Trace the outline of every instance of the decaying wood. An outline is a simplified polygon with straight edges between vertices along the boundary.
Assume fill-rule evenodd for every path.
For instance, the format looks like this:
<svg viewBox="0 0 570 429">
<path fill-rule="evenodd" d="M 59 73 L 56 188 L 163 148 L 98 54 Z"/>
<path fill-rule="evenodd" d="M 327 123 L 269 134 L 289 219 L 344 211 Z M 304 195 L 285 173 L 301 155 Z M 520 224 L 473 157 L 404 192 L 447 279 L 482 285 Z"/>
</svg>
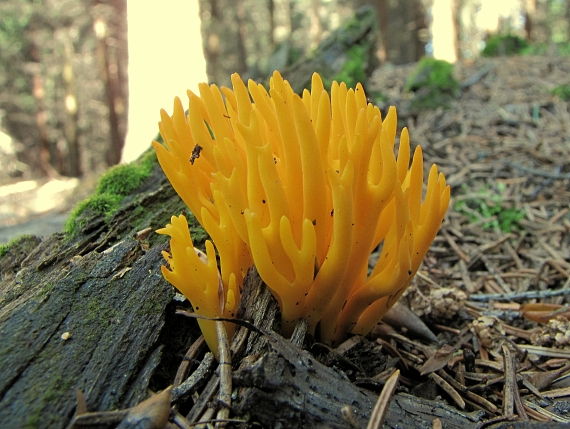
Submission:
<svg viewBox="0 0 570 429">
<path fill-rule="evenodd" d="M 343 26 L 335 31 L 323 41 L 319 45 L 309 56 L 298 61 L 289 67 L 282 71 L 283 75 L 290 83 L 295 92 L 301 94 L 304 88 L 310 88 L 311 78 L 316 71 L 328 80 L 340 73 L 349 61 L 358 62 L 367 77 L 378 65 L 378 60 L 376 55 L 377 47 L 377 41 L 379 36 L 377 15 L 372 7 L 367 6 L 358 10 L 355 17 Z M 355 48 L 361 50 L 362 54 L 361 58 L 350 57 L 349 51 Z M 362 82 L 364 86 L 367 82 Z"/>
<path fill-rule="evenodd" d="M 19 271 L 11 281 L 3 281 L 1 290 L 4 303 L 0 312 L 0 419 L 6 427 L 23 427 L 30 420 L 39 427 L 63 427 L 72 415 L 75 405 L 74 391 L 78 388 L 85 392 L 89 409 L 102 410 L 135 405 L 145 397 L 149 379 L 159 362 L 161 350 L 158 339 L 164 326 L 165 308 L 172 301 L 173 290 L 162 278 L 160 271 L 162 246 L 156 247 L 145 254 L 135 239 L 125 239 L 103 253 L 93 252 L 63 264 L 37 271 L 41 259 L 34 260 Z M 55 236 L 46 241 L 48 245 L 56 245 L 62 238 Z M 118 275 L 123 268 L 131 268 L 123 275 Z M 69 340 L 63 339 L 66 332 L 70 334 Z"/>
<path fill-rule="evenodd" d="M 261 358 L 240 367 L 233 375 L 233 383 L 238 388 L 233 408 L 238 416 L 245 416 L 259 422 L 265 427 L 312 427 L 351 428 L 350 424 L 343 417 L 343 408 L 348 406 L 352 414 L 361 427 L 366 427 L 378 395 L 356 386 L 341 372 L 322 364 L 308 352 L 300 349 L 271 330 L 259 329 L 250 332 L 256 336 L 247 344 L 252 357 L 262 352 Z M 387 412 L 386 422 L 387 428 L 405 424 L 410 427 L 426 427 L 436 415 L 449 427 L 465 427 L 466 421 L 474 424 L 481 419 L 482 413 L 462 413 L 441 402 L 424 400 L 403 394 L 396 394 Z M 273 314 L 268 317 L 257 318 L 253 325 L 274 325 L 276 303 L 253 270 L 246 278 L 243 299 L 244 304 L 239 311 L 247 321 L 252 314 Z M 234 346 L 242 341 L 234 338 Z M 242 361 L 251 362 L 247 355 Z M 435 414 L 426 411 L 437 410 Z M 250 329 L 241 326 L 240 330 Z M 263 345 L 254 345 L 256 341 Z"/>
<path fill-rule="evenodd" d="M 425 344 L 392 329 L 377 329 L 373 334 L 384 338 L 355 339 L 333 351 L 304 337 L 303 325 L 298 325 L 293 343 L 278 336 L 279 310 L 271 294 L 254 275 L 250 280 L 256 293 L 245 295 L 240 318 L 248 322 L 238 327 L 231 344 L 233 393 L 230 404 L 221 404 L 217 398 L 220 382 L 214 357 L 196 346 L 183 363 L 185 353 L 199 336 L 195 321 L 176 312 L 179 305 L 188 311 L 188 304 L 173 300 L 174 290 L 159 274 L 166 237 L 143 236 L 165 225 L 171 215 L 182 213 L 184 208 L 157 165 L 145 183 L 124 201 L 119 211 L 109 218 L 86 213 L 84 228 L 73 238 L 56 235 L 46 239 L 27 237 L 0 259 L 0 418 L 4 427 L 65 427 L 75 413 L 75 388 L 84 391 L 89 412 L 130 409 L 149 397 L 148 389 L 161 390 L 176 381 L 171 397 L 176 422 L 214 421 L 218 410 L 229 405 L 228 426 L 254 427 L 260 423 L 268 427 L 365 427 L 383 384 L 397 365 L 401 372 L 400 388 L 391 401 L 385 427 L 477 427 L 484 421 L 497 427 L 528 428 L 534 421 L 546 428 L 568 424 L 570 353 L 566 342 L 570 257 L 569 105 L 548 92 L 568 79 L 570 59 L 545 57 L 490 59 L 457 66 L 458 77 L 464 82 L 462 98 L 448 110 L 408 113 L 405 107 L 411 96 L 402 90 L 412 67 L 385 67 L 373 75 L 369 88 L 381 91 L 410 128 L 411 140 L 423 147 L 427 167 L 436 161 L 452 186 L 453 203 L 439 234 L 405 300 L 415 313 L 427 319 L 440 344 Z M 477 199 L 490 203 L 498 201 L 507 209 L 517 208 L 525 215 L 509 233 L 499 229 L 474 208 L 457 211 L 454 204 Z M 535 300 L 560 306 L 529 318 L 523 306 Z M 560 324 L 556 330 L 548 326 L 549 319 Z M 380 366 L 374 359 L 381 355 L 386 359 Z M 184 365 L 176 377 L 176 366 Z"/>
</svg>

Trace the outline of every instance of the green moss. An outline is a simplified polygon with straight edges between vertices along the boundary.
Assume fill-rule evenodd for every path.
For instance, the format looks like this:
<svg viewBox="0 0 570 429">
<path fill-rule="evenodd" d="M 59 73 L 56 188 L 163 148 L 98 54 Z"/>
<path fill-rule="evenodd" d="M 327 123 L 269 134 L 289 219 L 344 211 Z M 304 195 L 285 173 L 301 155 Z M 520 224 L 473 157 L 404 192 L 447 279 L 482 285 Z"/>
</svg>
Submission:
<svg viewBox="0 0 570 429">
<path fill-rule="evenodd" d="M 28 416 L 25 422 L 25 424 L 24 428 L 27 429 L 34 429 L 39 427 L 39 420 L 40 420 L 38 415 L 31 415 L 33 416 Z"/>
<path fill-rule="evenodd" d="M 486 42 L 485 48 L 481 52 L 482 56 L 488 57 L 507 56 L 521 54 L 525 52 L 529 47 L 529 43 L 524 39 L 516 35 L 510 34 L 503 35 L 495 35 L 490 37 Z"/>
<path fill-rule="evenodd" d="M 354 88 L 357 83 L 365 83 L 367 77 L 365 69 L 367 51 L 366 53 L 366 47 L 361 45 L 353 45 L 347 52 L 347 57 L 345 62 L 341 71 L 330 79 L 324 79 L 324 85 L 329 91 L 333 81 L 344 82 L 348 88 Z"/>
<path fill-rule="evenodd" d="M 144 172 L 140 167 L 129 163 L 128 165 L 112 167 L 101 179 L 97 188 L 96 193 L 101 194 L 109 194 L 121 196 L 125 196 L 137 188 L 145 177 Z"/>
<path fill-rule="evenodd" d="M 146 214 L 147 210 L 143 206 L 139 205 L 137 205 L 133 211 L 131 213 L 131 217 L 134 221 L 135 229 L 140 230 L 145 228 Z"/>
<path fill-rule="evenodd" d="M 108 306 L 107 302 L 90 299 L 87 304 L 86 308 L 85 317 L 85 325 L 91 325 L 92 323 L 96 323 L 104 329 L 108 327 L 109 324 L 114 312 L 112 308 Z"/>
<path fill-rule="evenodd" d="M 556 51 L 557 55 L 562 56 L 569 56 L 570 54 L 570 40 L 565 42 L 558 43 L 554 46 L 556 46 Z"/>
<path fill-rule="evenodd" d="M 38 239 L 31 235 L 23 235 L 13 239 L 9 243 L 5 244 L 0 244 L 0 258 L 1 258 L 8 253 L 10 249 L 23 245 L 27 247 L 26 245 L 28 241 L 33 241 L 33 246 L 37 245 Z"/>
<path fill-rule="evenodd" d="M 48 416 L 42 415 L 42 411 L 46 404 L 57 400 L 65 395 L 70 394 L 73 384 L 73 380 L 65 378 L 60 375 L 54 377 L 48 385 L 35 386 L 34 388 L 29 389 L 29 393 L 36 395 L 39 394 L 38 398 L 33 409 L 29 410 L 28 416 L 25 422 L 24 428 L 29 429 L 35 429 L 41 427 L 52 427 L 52 424 L 61 420 L 61 416 L 54 415 Z"/>
<path fill-rule="evenodd" d="M 101 178 L 95 192 L 88 198 L 80 203 L 72 212 L 66 223 L 64 230 L 68 235 L 73 236 L 84 227 L 86 222 L 93 216 L 103 215 L 108 220 L 119 208 L 124 197 L 136 190 L 149 175 L 157 161 L 154 150 L 148 150 L 138 161 L 126 165 L 116 166 L 109 169 Z"/>
<path fill-rule="evenodd" d="M 46 283 L 42 288 L 38 296 L 41 297 L 49 295 L 55 288 L 56 286 L 56 284 L 52 283 Z"/>
<path fill-rule="evenodd" d="M 553 89 L 552 92 L 553 95 L 559 97 L 561 100 L 568 101 L 570 100 L 570 85 L 568 84 L 562 84 Z"/>
<path fill-rule="evenodd" d="M 318 65 L 315 69 L 322 76 L 324 87 L 329 91 L 334 80 L 340 83 L 344 82 L 348 88 L 354 88 L 357 83 L 367 84 L 367 71 L 374 69 L 374 55 L 369 54 L 375 50 L 374 43 L 374 36 L 369 37 L 377 32 L 377 17 L 373 9 L 369 7 L 362 7 L 358 11 L 328 38 L 319 45 L 315 52 L 315 56 L 323 55 L 326 66 L 322 69 Z M 338 71 L 339 62 L 342 66 L 342 70 Z"/>
<path fill-rule="evenodd" d="M 405 90 L 409 92 L 414 92 L 414 98 L 412 102 L 412 108 L 425 109 L 434 109 L 440 107 L 449 108 L 451 101 L 460 95 L 460 90 L 458 81 L 453 77 L 453 64 L 443 60 L 439 60 L 432 58 L 424 57 L 418 64 L 408 79 Z"/>
<path fill-rule="evenodd" d="M 523 49 L 518 53 L 521 55 L 533 55 L 537 56 L 544 55 L 551 55 L 553 54 L 557 56 L 570 56 L 570 41 L 563 41 L 565 42 L 553 43 L 534 43 Z"/>
<path fill-rule="evenodd" d="M 144 316 L 155 315 L 162 313 L 163 307 L 162 300 L 156 296 L 150 296 L 145 301 L 143 305 L 139 307 L 137 313 L 137 317 L 143 318 Z"/>
<path fill-rule="evenodd" d="M 99 194 L 95 193 L 90 197 L 79 203 L 75 209 L 73 210 L 64 227 L 64 232 L 72 236 L 76 234 L 78 230 L 82 229 L 91 216 L 95 215 L 104 215 L 105 219 L 109 219 L 120 206 L 120 203 L 123 197 L 121 195 L 103 194 Z"/>
<path fill-rule="evenodd" d="M 133 191 L 138 188 L 143 181 L 148 177 L 156 160 L 155 152 L 147 152 L 139 162 L 112 167 L 102 176 L 97 187 L 96 194 L 110 194 L 124 196 L 128 195 Z"/>
</svg>

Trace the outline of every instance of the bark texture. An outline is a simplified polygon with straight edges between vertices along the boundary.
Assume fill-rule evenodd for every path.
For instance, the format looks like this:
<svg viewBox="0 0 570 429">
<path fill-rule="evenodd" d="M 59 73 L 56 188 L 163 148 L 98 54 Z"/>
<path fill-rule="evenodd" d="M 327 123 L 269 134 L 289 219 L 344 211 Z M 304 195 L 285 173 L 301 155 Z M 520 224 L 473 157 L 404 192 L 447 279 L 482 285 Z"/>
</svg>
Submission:
<svg viewBox="0 0 570 429">
<path fill-rule="evenodd" d="M 73 239 L 58 233 L 44 240 L 26 236 L 10 247 L 0 259 L 0 417 L 2 427 L 65 428 L 74 415 L 76 388 L 85 392 L 88 411 L 104 411 L 132 407 L 148 397 L 148 388 L 159 390 L 171 384 L 185 350 L 199 335 L 195 320 L 173 315 L 179 303 L 174 300 L 174 289 L 161 277 L 160 266 L 164 263 L 160 252 L 168 246 L 164 239 L 153 233 L 145 240 L 135 232 L 148 227 L 154 230 L 164 225 L 170 216 L 183 210 L 179 198 L 171 189 L 159 166 L 155 165 L 154 170 L 142 185 L 122 202 L 121 208 L 109 218 L 88 213 L 83 216 L 84 226 Z M 234 337 L 233 380 L 237 395 L 232 406 L 232 417 L 246 421 L 243 427 L 322 428 L 352 428 L 350 421 L 343 417 L 343 408 L 348 407 L 360 427 L 365 427 L 378 394 L 352 383 L 342 371 L 322 364 L 311 354 L 272 331 L 280 326 L 278 305 L 257 275 L 251 274 L 245 287 L 239 317 L 250 324 L 239 328 Z M 440 401 L 429 401 L 405 394 L 396 394 L 392 401 L 384 427 L 430 427 L 436 417 L 448 428 L 468 428 L 477 426 L 483 417 L 481 412 L 461 412 Z M 211 402 L 209 393 L 202 393 L 189 415 L 189 419 L 200 415 L 199 408 Z M 213 373 L 204 390 L 216 391 L 217 375 Z"/>
<path fill-rule="evenodd" d="M 78 229 L 74 236 L 57 234 L 43 240 L 36 237 L 25 237 L 7 248 L 0 260 L 0 423 L 6 428 L 65 428 L 74 415 L 76 388 L 84 391 L 89 412 L 131 408 L 148 397 L 148 388 L 158 390 L 170 385 L 187 347 L 199 336 L 195 320 L 173 315 L 179 303 L 173 300 L 174 290 L 162 277 L 160 267 L 164 263 L 160 252 L 167 247 L 166 238 L 152 232 L 168 223 L 170 217 L 186 210 L 156 163 L 151 174 L 120 203 L 120 207 L 112 213 L 84 212 L 77 221 Z M 307 352 L 271 331 L 279 325 L 279 311 L 274 299 L 257 276 L 245 290 L 240 317 L 254 324 L 258 329 L 239 328 L 233 341 L 248 336 L 233 358 L 235 385 L 238 389 L 232 416 L 246 421 L 245 427 L 317 427 L 350 428 L 350 422 L 342 417 L 342 408 L 348 406 L 360 426 L 364 428 L 378 395 L 354 384 L 340 370 L 323 365 Z M 482 416 L 478 413 L 462 413 L 444 404 L 400 394 L 393 399 L 386 427 L 430 427 L 433 419 L 438 416 L 447 428 L 473 427 Z M 367 23 L 363 28 L 357 26 L 323 48 L 322 54 L 339 53 L 371 34 Z M 315 68 L 311 60 L 286 76 L 295 88 L 303 87 Z M 208 395 L 202 394 L 196 403 L 209 403 Z M 205 389 L 215 386 L 214 374 Z M 189 415 L 200 415 L 196 404 Z M 200 232 L 193 226 L 192 233 L 196 240 Z M 149 234 L 146 238 L 136 233 L 144 230 Z"/>
</svg>

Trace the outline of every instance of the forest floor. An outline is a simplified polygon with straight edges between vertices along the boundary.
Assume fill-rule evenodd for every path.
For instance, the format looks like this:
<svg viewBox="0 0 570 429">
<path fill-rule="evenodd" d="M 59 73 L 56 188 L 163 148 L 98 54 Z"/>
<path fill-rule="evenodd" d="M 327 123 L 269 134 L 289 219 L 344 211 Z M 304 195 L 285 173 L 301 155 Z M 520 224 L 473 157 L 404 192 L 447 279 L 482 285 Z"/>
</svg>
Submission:
<svg viewBox="0 0 570 429">
<path fill-rule="evenodd" d="M 436 163 L 451 186 L 452 201 L 441 229 L 421 269 L 403 299 L 417 315 L 422 316 L 439 338 L 452 338 L 441 350 L 391 338 L 391 345 L 402 354 L 402 359 L 408 366 L 447 380 L 445 388 L 433 390 L 460 408 L 484 410 L 490 418 L 512 414 L 524 418 L 570 422 L 570 402 L 554 400 L 570 395 L 570 314 L 567 303 L 570 290 L 570 105 L 551 94 L 554 88 L 569 81 L 570 59 L 557 57 L 510 57 L 478 60 L 474 63 L 458 65 L 455 71 L 462 88 L 462 96 L 447 109 L 414 113 L 406 109 L 411 96 L 404 92 L 404 86 L 413 66 L 382 68 L 375 73 L 369 89 L 380 90 L 398 109 L 400 122 L 409 128 L 412 144 L 422 145 L 426 164 Z M 514 370 L 519 384 L 505 372 Z"/>
<path fill-rule="evenodd" d="M 374 73 L 367 90 L 380 91 L 387 99 L 386 104 L 398 107 L 399 125 L 409 127 L 412 145 L 422 145 L 427 168 L 435 162 L 452 187 L 452 200 L 441 229 L 422 267 L 402 301 L 426 322 L 444 346 L 428 345 L 400 332 L 393 332 L 383 339 L 374 337 L 380 347 L 396 356 L 402 371 L 401 388 L 415 394 L 432 391 L 430 398 L 440 397 L 456 407 L 470 411 L 483 410 L 490 419 L 516 417 L 533 420 L 570 422 L 570 402 L 564 400 L 570 392 L 570 311 L 565 304 L 570 291 L 570 104 L 550 94 L 556 86 L 569 82 L 570 58 L 552 57 L 511 57 L 480 60 L 456 65 L 456 76 L 462 84 L 461 97 L 453 102 L 450 109 L 414 112 L 408 107 L 413 96 L 404 92 L 405 82 L 415 66 L 385 66 Z M 22 233 L 45 235 L 61 228 L 68 212 L 94 186 L 67 180 L 56 185 L 38 182 L 0 187 L 0 244 Z M 367 373 L 366 378 L 382 382 L 390 375 L 389 371 L 381 374 Z M 412 389 L 419 379 L 423 382 L 421 390 Z"/>
<path fill-rule="evenodd" d="M 79 189 L 85 188 L 85 182 L 78 179 L 61 178 L 63 179 L 39 180 L 25 180 L 6 185 L 0 187 L 0 244 L 8 243 L 12 239 L 24 234 L 46 236 L 56 232 L 61 232 L 69 212 L 77 202 L 88 195 L 91 187 L 79 193 Z"/>
</svg>

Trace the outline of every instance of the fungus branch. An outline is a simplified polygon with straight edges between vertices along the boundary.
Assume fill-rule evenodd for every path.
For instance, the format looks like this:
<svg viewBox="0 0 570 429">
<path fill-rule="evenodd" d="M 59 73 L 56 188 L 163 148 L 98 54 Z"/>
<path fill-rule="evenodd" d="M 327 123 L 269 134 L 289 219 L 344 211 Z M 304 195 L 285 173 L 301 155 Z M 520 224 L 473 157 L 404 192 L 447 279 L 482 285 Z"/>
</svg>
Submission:
<svg viewBox="0 0 570 429">
<path fill-rule="evenodd" d="M 165 145 L 154 142 L 160 164 L 177 192 L 212 238 L 202 258 L 195 252 L 185 217 L 173 217 L 172 222 L 158 232 L 171 235 L 171 254 L 164 252 L 171 268 L 163 268 L 164 277 L 189 298 L 196 312 L 211 317 L 232 317 L 240 298 L 239 290 L 247 269 L 255 264 L 261 277 L 276 297 L 282 308 L 284 334 L 290 335 L 298 318 L 306 318 L 310 331 L 329 343 L 341 341 L 349 332 L 365 334 L 369 332 L 401 295 L 417 271 L 439 227 L 449 203 L 449 188 L 435 165 L 429 171 L 426 196 L 422 200 L 423 162 L 421 147 L 416 149 L 410 166 L 410 144 L 407 129 L 401 131 L 397 158 L 394 154 L 397 124 L 396 111 L 392 106 L 383 120 L 378 108 L 368 103 L 361 84 L 350 90 L 343 84 L 333 83 L 330 96 L 325 90 L 319 74 L 313 75 L 311 92 L 305 90 L 302 96 L 294 94 L 288 82 L 275 71 L 268 90 L 250 80 L 246 86 L 237 74 L 232 75 L 233 90 L 200 84 L 198 96 L 189 90 L 189 114 L 185 115 L 181 100 L 175 99 L 172 117 L 162 110 L 160 128 Z M 214 323 L 200 322 L 209 347 L 215 351 L 217 342 Z M 380 244 L 382 248 L 377 266 L 368 274 L 368 257 Z M 220 257 L 219 269 L 215 249 Z"/>
</svg>

